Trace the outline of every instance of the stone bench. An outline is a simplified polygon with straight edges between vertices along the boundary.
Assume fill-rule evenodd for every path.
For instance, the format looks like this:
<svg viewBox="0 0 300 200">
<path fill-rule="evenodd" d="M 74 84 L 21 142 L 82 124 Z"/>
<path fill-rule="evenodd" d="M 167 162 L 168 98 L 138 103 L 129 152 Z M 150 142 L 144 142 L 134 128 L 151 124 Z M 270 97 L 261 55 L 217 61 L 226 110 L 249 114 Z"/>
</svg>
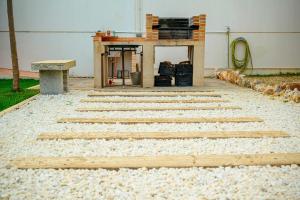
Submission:
<svg viewBox="0 0 300 200">
<path fill-rule="evenodd" d="M 69 69 L 75 66 L 77 61 L 73 60 L 47 60 L 45 61 L 32 62 L 31 66 L 32 70 L 39 70 L 40 80 L 40 93 L 43 94 L 61 94 L 68 91 L 68 87 Z"/>
</svg>

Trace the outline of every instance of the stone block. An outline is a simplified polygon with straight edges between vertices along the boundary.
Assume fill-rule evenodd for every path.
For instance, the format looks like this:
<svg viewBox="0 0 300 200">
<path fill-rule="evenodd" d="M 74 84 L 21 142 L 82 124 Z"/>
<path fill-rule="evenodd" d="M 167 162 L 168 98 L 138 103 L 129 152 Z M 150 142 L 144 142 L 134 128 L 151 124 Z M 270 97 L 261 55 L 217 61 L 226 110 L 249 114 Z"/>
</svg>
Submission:
<svg viewBox="0 0 300 200">
<path fill-rule="evenodd" d="M 75 66 L 76 65 L 76 61 L 74 60 L 45 60 L 47 61 L 42 61 L 32 62 L 31 65 L 32 70 L 67 70 Z"/>
<path fill-rule="evenodd" d="M 61 94 L 68 91 L 68 86 L 69 70 L 70 68 L 75 66 L 77 61 L 73 60 L 48 60 L 44 61 L 32 62 L 32 69 L 35 70 L 39 70 L 40 76 L 40 93 L 43 94 Z"/>
<path fill-rule="evenodd" d="M 63 74 L 63 72 L 61 71 L 55 70 L 51 71 L 45 70 L 40 70 L 40 93 L 43 94 L 60 94 L 64 93 Z"/>
<path fill-rule="evenodd" d="M 64 92 L 68 92 L 68 88 L 69 76 L 69 70 L 63 70 L 63 86 Z"/>
</svg>

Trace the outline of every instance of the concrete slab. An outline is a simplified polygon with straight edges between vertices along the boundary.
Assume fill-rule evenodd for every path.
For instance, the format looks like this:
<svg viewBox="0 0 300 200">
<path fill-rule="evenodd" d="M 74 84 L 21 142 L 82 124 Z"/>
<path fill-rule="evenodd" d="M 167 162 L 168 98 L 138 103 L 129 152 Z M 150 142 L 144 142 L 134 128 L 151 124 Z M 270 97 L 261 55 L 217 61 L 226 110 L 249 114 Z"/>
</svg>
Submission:
<svg viewBox="0 0 300 200">
<path fill-rule="evenodd" d="M 64 93 L 63 74 L 63 72 L 61 71 L 56 70 L 54 71 L 41 70 L 40 73 L 40 93 L 43 94 L 60 94 Z"/>
<path fill-rule="evenodd" d="M 76 65 L 76 61 L 74 60 L 44 60 L 46 61 L 42 61 L 32 62 L 31 64 L 32 70 L 67 70 L 75 66 Z"/>
</svg>

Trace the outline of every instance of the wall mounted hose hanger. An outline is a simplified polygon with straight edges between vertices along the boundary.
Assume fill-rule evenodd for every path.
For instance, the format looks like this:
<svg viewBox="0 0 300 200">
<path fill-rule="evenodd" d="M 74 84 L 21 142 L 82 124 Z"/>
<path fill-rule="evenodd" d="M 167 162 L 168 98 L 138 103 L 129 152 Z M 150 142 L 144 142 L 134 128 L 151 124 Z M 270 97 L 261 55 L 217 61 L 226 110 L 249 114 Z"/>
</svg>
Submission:
<svg viewBox="0 0 300 200">
<path fill-rule="evenodd" d="M 232 60 L 233 68 L 236 70 L 240 70 L 238 71 L 243 72 L 247 69 L 249 61 L 250 61 L 251 65 L 251 69 L 253 69 L 253 65 L 252 58 L 250 50 L 249 45 L 246 39 L 242 37 L 238 37 L 240 38 L 237 38 L 231 42 L 231 46 Z M 236 48 L 238 44 L 242 44 L 245 48 L 245 53 L 243 58 L 242 59 L 238 59 L 236 56 Z"/>
</svg>

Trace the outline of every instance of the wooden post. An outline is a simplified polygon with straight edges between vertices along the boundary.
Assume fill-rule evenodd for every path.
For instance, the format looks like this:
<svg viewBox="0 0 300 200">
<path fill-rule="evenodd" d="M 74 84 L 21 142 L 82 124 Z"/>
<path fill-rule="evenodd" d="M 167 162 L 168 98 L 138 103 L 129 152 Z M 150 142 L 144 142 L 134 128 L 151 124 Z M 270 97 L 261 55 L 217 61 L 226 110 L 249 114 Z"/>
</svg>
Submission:
<svg viewBox="0 0 300 200">
<path fill-rule="evenodd" d="M 124 52 L 124 48 L 122 47 L 121 55 L 122 61 L 122 85 L 124 88 L 125 84 L 125 67 Z"/>
<path fill-rule="evenodd" d="M 193 63 L 193 46 L 188 46 L 188 58 L 191 63 L 192 65 Z"/>
<path fill-rule="evenodd" d="M 19 69 L 17 51 L 16 42 L 14 25 L 13 8 L 12 0 L 7 0 L 7 12 L 8 16 L 9 32 L 10 39 L 11 57 L 12 62 L 13 78 L 13 89 L 14 91 L 18 91 L 20 90 L 19 83 Z"/>
<path fill-rule="evenodd" d="M 150 87 L 154 87 L 154 47 L 153 43 L 149 42 L 147 42 L 147 43 L 143 45 L 143 61 L 142 59 L 143 64 L 142 77 L 143 84 L 142 84 L 144 88 Z"/>
<path fill-rule="evenodd" d="M 104 50 L 102 44 L 101 46 L 99 41 L 94 41 L 94 87 L 97 88 L 102 88 L 102 57 L 103 57 L 102 53 L 104 53 Z"/>
<path fill-rule="evenodd" d="M 104 46 L 104 50 L 102 58 L 102 78 L 103 84 L 102 82 L 102 87 L 106 87 L 108 83 L 108 56 L 106 52 L 107 52 L 107 48 L 105 47 Z"/>
<path fill-rule="evenodd" d="M 194 45 L 193 50 L 193 86 L 203 86 L 204 84 L 204 52 L 203 47 L 204 46 L 196 44 L 198 45 Z"/>
</svg>

